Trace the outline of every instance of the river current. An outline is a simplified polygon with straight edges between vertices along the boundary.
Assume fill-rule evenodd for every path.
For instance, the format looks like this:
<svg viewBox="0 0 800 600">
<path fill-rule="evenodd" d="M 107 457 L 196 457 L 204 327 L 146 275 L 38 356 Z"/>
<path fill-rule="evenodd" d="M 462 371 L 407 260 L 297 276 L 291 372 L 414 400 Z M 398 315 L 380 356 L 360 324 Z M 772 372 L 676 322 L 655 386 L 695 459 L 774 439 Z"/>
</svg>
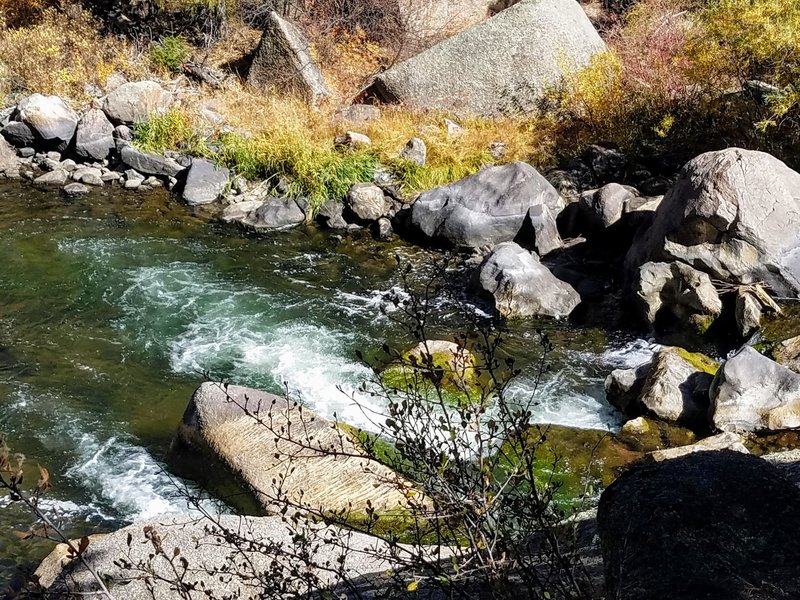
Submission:
<svg viewBox="0 0 800 600">
<path fill-rule="evenodd" d="M 364 426 L 364 415 L 349 398 L 372 373 L 356 359 L 355 352 L 403 342 L 402 332 L 380 312 L 381 303 L 399 284 L 395 255 L 412 264 L 422 278 L 428 252 L 402 243 L 381 244 L 364 235 L 334 235 L 311 227 L 254 237 L 196 216 L 158 192 L 145 197 L 106 189 L 77 201 L 17 184 L 0 185 L 0 427 L 13 451 L 25 453 L 31 478 L 37 463 L 49 468 L 54 485 L 44 504 L 72 536 L 108 530 L 129 522 L 185 508 L 163 459 L 191 394 L 207 372 L 231 382 L 281 393 L 285 388 L 319 414 Z M 551 367 L 538 391 L 537 421 L 614 430 L 620 418 L 604 400 L 602 380 L 611 369 L 643 363 L 652 353 L 651 345 L 616 332 L 579 328 L 553 321 L 514 325 L 508 343 L 523 371 L 512 392 L 526 395 L 534 388 L 535 327 L 545 325 L 555 344 Z M 42 543 L 20 543 L 11 533 L 30 524 L 30 517 L 0 496 L 0 590 L 21 566 L 35 563 L 50 547 Z M 443 305 L 437 335 L 448 337 L 446 309 Z"/>
</svg>

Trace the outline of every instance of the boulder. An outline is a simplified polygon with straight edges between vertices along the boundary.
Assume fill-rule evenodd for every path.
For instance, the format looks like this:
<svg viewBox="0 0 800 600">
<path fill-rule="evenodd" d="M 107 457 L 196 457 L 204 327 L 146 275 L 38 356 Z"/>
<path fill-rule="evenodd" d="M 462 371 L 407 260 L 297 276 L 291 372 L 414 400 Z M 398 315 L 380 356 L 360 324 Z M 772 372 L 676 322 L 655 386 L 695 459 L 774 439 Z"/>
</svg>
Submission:
<svg viewBox="0 0 800 600">
<path fill-rule="evenodd" d="M 749 432 L 775 431 L 800 427 L 800 375 L 764 356 L 751 347 L 745 346 L 721 367 L 710 390 L 712 424 L 720 431 Z"/>
<path fill-rule="evenodd" d="M 132 146 L 128 145 L 122 148 L 120 154 L 120 158 L 125 165 L 143 174 L 165 177 L 173 177 L 184 171 L 185 167 L 181 165 L 173 159 L 151 153 L 145 153 Z"/>
<path fill-rule="evenodd" d="M 75 149 L 76 154 L 83 159 L 100 161 L 108 157 L 111 151 L 115 149 L 114 132 L 114 127 L 108 119 L 103 111 L 96 109 L 91 109 L 82 116 L 77 127 Z"/>
<path fill-rule="evenodd" d="M 408 141 L 400 153 L 400 157 L 421 167 L 425 166 L 427 158 L 427 147 L 424 141 L 419 138 L 413 138 Z"/>
<path fill-rule="evenodd" d="M 605 395 L 608 402 L 614 407 L 629 416 L 637 414 L 637 404 L 641 395 L 651 367 L 652 362 L 647 362 L 636 367 L 624 369 L 615 369 L 607 376 L 604 382 Z"/>
<path fill-rule="evenodd" d="M 233 204 L 225 208 L 222 215 L 222 220 L 227 223 L 233 223 L 254 231 L 260 231 L 293 227 L 300 225 L 306 221 L 306 215 L 302 207 L 294 199 L 288 198 L 270 197 L 265 200 L 247 200 Z"/>
<path fill-rule="evenodd" d="M 719 365 L 702 354 L 691 353 L 679 348 L 667 348 L 658 352 L 651 363 L 641 365 L 633 369 L 615 370 L 606 379 L 606 397 L 610 404 L 630 417 L 649 415 L 671 423 L 675 423 L 700 431 L 708 429 L 709 389 Z"/>
<path fill-rule="evenodd" d="M 590 190 L 580 195 L 580 206 L 591 227 L 599 229 L 605 229 L 618 222 L 625 213 L 628 204 L 637 194 L 633 188 L 615 183 L 610 183 L 597 190 Z"/>
<path fill-rule="evenodd" d="M 762 307 L 761 303 L 755 295 L 746 291 L 739 290 L 736 295 L 735 314 L 735 318 L 738 331 L 742 338 L 747 338 L 753 333 L 760 328 L 762 312 Z"/>
<path fill-rule="evenodd" d="M 9 178 L 20 178 L 19 164 L 15 150 L 4 138 L 0 137 L 0 175 Z"/>
<path fill-rule="evenodd" d="M 345 134 L 335 137 L 334 144 L 337 148 L 342 149 L 348 148 L 353 149 L 366 148 L 372 145 L 372 140 L 366 135 L 358 132 L 348 131 Z"/>
<path fill-rule="evenodd" d="M 627 156 L 617 148 L 613 148 L 596 145 L 590 145 L 582 156 L 584 162 L 588 165 L 597 181 L 601 184 L 606 184 L 612 181 L 624 179 L 625 174 L 628 164 Z"/>
<path fill-rule="evenodd" d="M 512 242 L 497 244 L 485 260 L 478 271 L 478 284 L 480 291 L 492 297 L 497 311 L 505 318 L 522 318 L 536 316 L 567 317 L 577 306 L 581 300 L 577 292 L 568 284 L 556 278 L 545 266 L 541 264 L 537 255 Z"/>
<path fill-rule="evenodd" d="M 359 221 L 376 221 L 388 215 L 391 208 L 391 204 L 384 195 L 383 190 L 375 184 L 369 183 L 359 183 L 353 185 L 350 189 L 347 196 L 347 207 Z"/>
<path fill-rule="evenodd" d="M 640 465 L 624 473 L 604 491 L 600 499 L 597 518 L 605 572 L 607 597 L 617 600 L 674 600 L 678 598 L 716 600 L 788 599 L 800 596 L 800 539 L 796 534 L 800 521 L 800 491 L 772 465 L 751 455 L 728 451 L 699 452 L 671 460 Z"/>
<path fill-rule="evenodd" d="M 677 181 L 667 194 L 656 212 L 652 226 L 638 237 L 625 259 L 629 276 L 634 275 L 639 267 L 648 261 L 679 260 L 720 280 L 736 284 L 767 282 L 777 295 L 793 296 L 800 292 L 800 238 L 796 235 L 800 224 L 800 175 L 771 155 L 761 152 L 731 148 L 702 154 L 685 165 Z"/>
<path fill-rule="evenodd" d="M 15 119 L 25 124 L 33 133 L 38 143 L 49 149 L 51 148 L 60 151 L 66 150 L 73 138 L 78 124 L 78 114 L 60 98 L 56 96 L 45 96 L 41 94 L 34 94 L 19 102 Z"/>
<path fill-rule="evenodd" d="M 378 119 L 381 115 L 381 111 L 379 107 L 371 105 L 361 104 L 353 104 L 353 105 L 341 108 L 336 111 L 333 119 L 335 123 L 346 123 L 357 124 L 364 123 Z"/>
<path fill-rule="evenodd" d="M 348 222 L 344 219 L 343 214 L 344 207 L 342 203 L 329 200 L 324 203 L 317 212 L 316 217 L 317 222 L 330 229 L 348 229 Z"/>
<path fill-rule="evenodd" d="M 183 200 L 191 206 L 208 204 L 216 201 L 224 192 L 228 186 L 230 179 L 230 171 L 226 168 L 220 167 L 210 161 L 200 158 L 196 158 L 192 162 L 188 172 L 182 195 Z"/>
<path fill-rule="evenodd" d="M 60 169 L 56 169 L 44 174 L 34 179 L 34 184 L 38 185 L 47 186 L 63 187 L 69 179 L 69 174 L 66 170 Z"/>
<path fill-rule="evenodd" d="M 322 74 L 310 51 L 308 43 L 302 31 L 296 26 L 273 11 L 269 15 L 261 40 L 255 52 L 248 76 L 248 82 L 256 87 L 264 89 L 278 89 L 282 91 L 290 90 L 301 95 L 312 105 L 317 105 L 330 95 Z"/>
<path fill-rule="evenodd" d="M 719 451 L 726 450 L 745 454 L 749 454 L 749 451 L 744 444 L 744 440 L 740 435 L 730 432 L 726 432 L 705 438 L 694 444 L 684 446 L 653 451 L 646 456 L 652 460 L 658 462 L 666 460 L 670 460 L 698 452 L 715 451 Z"/>
<path fill-rule="evenodd" d="M 715 318 L 722 312 L 722 302 L 717 291 L 708 275 L 682 263 L 649 262 L 639 267 L 637 280 L 634 289 L 638 308 L 643 321 L 657 329 L 664 329 L 676 324 L 685 325 L 700 317 Z"/>
<path fill-rule="evenodd" d="M 165 113 L 172 103 L 172 96 L 155 81 L 140 81 L 136 82 L 124 83 L 108 94 L 103 103 L 103 110 L 109 119 L 116 125 L 131 125 L 149 120 L 152 115 Z"/>
<path fill-rule="evenodd" d="M 12 121 L 3 127 L 2 132 L 3 137 L 14 146 L 20 148 L 31 148 L 34 144 L 36 140 L 33 132 L 30 127 L 24 123 L 17 121 Z"/>
<path fill-rule="evenodd" d="M 557 192 L 538 171 L 529 165 L 521 162 L 515 162 L 507 165 L 485 168 L 475 174 L 450 185 L 434 189 L 421 194 L 411 209 L 411 225 L 414 230 L 432 240 L 458 247 L 476 248 L 514 240 L 523 229 L 532 208 L 542 206 L 535 220 L 540 223 L 549 221 L 541 215 L 549 210 L 551 218 L 563 207 L 563 202 Z M 552 240 L 552 231 L 536 230 L 534 223 L 533 237 Z"/>
<path fill-rule="evenodd" d="M 783 341 L 776 344 L 772 353 L 776 362 L 795 372 L 800 373 L 800 336 L 796 336 Z"/>
<path fill-rule="evenodd" d="M 367 457 L 342 429 L 298 404 L 259 390 L 208 382 L 201 385 L 194 394 L 187 408 L 177 434 L 176 443 L 202 456 L 211 456 L 226 466 L 251 489 L 261 506 L 268 511 L 280 508 L 279 496 L 283 496 L 294 506 L 323 514 L 341 511 L 363 515 L 370 506 L 384 514 L 407 504 L 408 499 L 393 482 L 402 483 L 398 476 L 388 468 Z"/>
<path fill-rule="evenodd" d="M 386 70 L 362 93 L 362 97 L 383 103 L 402 103 L 420 108 L 441 109 L 467 112 L 485 116 L 533 111 L 545 94 L 562 80 L 567 72 L 576 70 L 588 64 L 592 56 L 605 49 L 605 45 L 578 3 L 573 0 L 524 0 L 491 18 L 438 44 L 427 50 Z"/>
<path fill-rule="evenodd" d="M 669 348 L 659 352 L 652 363 L 638 401 L 640 409 L 663 420 L 684 425 L 694 430 L 704 430 L 708 427 L 709 391 L 718 365 L 702 355 L 693 354 L 679 348 Z"/>
<path fill-rule="evenodd" d="M 174 548 L 180 548 L 180 556 L 191 566 L 181 580 L 187 589 L 201 590 L 211 598 L 235 598 L 251 600 L 262 597 L 265 590 L 229 573 L 239 569 L 239 560 L 246 560 L 252 574 L 269 572 L 271 577 L 291 582 L 281 597 L 298 597 L 310 593 L 323 595 L 333 593 L 328 589 L 340 583 L 334 571 L 322 565 L 340 565 L 354 581 L 369 576 L 370 581 L 392 567 L 388 544 L 379 538 L 356 532 L 345 532 L 333 526 L 319 525 L 313 533 L 315 543 L 309 546 L 308 565 L 304 560 L 293 558 L 298 550 L 296 531 L 279 516 L 258 517 L 227 515 L 204 519 L 195 513 L 165 515 L 129 525 L 106 535 L 92 535 L 83 556 L 92 568 L 109 580 L 122 583 L 113 587 L 113 597 L 122 600 L 135 600 L 155 597 L 161 600 L 179 600 L 187 596 L 170 583 L 176 577 L 169 561 L 160 559 L 148 560 L 155 548 L 144 532 L 156 532 L 168 557 L 173 558 Z M 35 575 L 46 597 L 60 598 L 98 594 L 86 591 L 96 589 L 94 580 L 81 561 L 69 558 L 66 544 L 58 544 L 40 564 Z M 232 554 L 234 546 L 221 541 L 234 535 L 253 541 L 255 546 Z M 138 577 L 135 570 L 140 562 L 152 565 L 154 572 L 151 578 Z M 303 568 L 303 577 L 292 576 L 291 569 Z M 126 568 L 125 560 L 131 562 L 131 568 Z M 180 559 L 172 563 L 180 567 Z"/>
</svg>

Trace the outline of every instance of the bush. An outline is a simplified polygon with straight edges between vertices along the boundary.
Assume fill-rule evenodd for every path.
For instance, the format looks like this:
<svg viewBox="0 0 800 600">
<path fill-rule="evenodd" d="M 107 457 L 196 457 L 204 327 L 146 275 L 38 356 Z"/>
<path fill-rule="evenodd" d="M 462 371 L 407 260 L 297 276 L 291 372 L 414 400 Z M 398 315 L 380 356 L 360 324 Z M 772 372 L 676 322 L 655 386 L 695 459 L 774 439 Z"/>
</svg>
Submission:
<svg viewBox="0 0 800 600">
<path fill-rule="evenodd" d="M 157 43 L 152 44 L 150 50 L 150 60 L 156 66 L 172 72 L 180 72 L 184 63 L 188 59 L 189 51 L 187 44 L 182 37 L 170 35 L 163 38 Z"/>
<path fill-rule="evenodd" d="M 131 77 L 144 74 L 144 66 L 133 60 L 133 49 L 117 38 L 105 37 L 99 34 L 97 24 L 90 14 L 72 4 L 65 13 L 51 8 L 44 11 L 34 24 L 26 27 L 0 30 L 0 78 L 5 92 L 35 92 L 58 95 L 68 99 L 83 100 L 87 97 L 85 86 L 90 83 L 103 87 L 108 76 L 115 71 L 121 72 Z"/>
<path fill-rule="evenodd" d="M 160 153 L 166 150 L 176 150 L 199 156 L 208 156 L 210 152 L 204 138 L 197 130 L 194 125 L 195 120 L 190 114 L 174 107 L 164 114 L 152 116 L 149 120 L 134 125 L 134 139 L 137 146 L 144 151 Z"/>
</svg>

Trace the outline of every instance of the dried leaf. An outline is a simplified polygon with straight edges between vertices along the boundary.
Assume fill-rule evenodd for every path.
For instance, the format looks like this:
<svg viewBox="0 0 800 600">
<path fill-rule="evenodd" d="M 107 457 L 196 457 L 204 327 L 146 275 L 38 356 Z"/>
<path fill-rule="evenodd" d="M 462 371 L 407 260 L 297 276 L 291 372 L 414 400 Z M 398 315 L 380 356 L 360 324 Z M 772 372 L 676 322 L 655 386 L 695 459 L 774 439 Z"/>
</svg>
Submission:
<svg viewBox="0 0 800 600">
<path fill-rule="evenodd" d="M 26 540 L 31 538 L 33 537 L 33 533 L 31 532 L 13 531 L 13 534 L 18 538 L 22 540 Z"/>
</svg>

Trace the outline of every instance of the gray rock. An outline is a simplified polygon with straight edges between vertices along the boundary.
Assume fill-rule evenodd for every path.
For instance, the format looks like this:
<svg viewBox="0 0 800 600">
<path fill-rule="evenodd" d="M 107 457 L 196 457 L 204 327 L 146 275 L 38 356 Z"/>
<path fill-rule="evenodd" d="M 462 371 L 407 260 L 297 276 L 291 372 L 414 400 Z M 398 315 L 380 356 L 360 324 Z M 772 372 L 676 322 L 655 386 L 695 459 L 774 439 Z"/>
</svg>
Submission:
<svg viewBox="0 0 800 600">
<path fill-rule="evenodd" d="M 46 96 L 39 94 L 33 94 L 20 102 L 17 108 L 16 120 L 22 122 L 32 130 L 38 142 L 59 150 L 65 150 L 74 137 L 78 122 L 78 115 L 60 98 L 56 96 Z"/>
<path fill-rule="evenodd" d="M 75 147 L 76 154 L 86 160 L 102 160 L 108 157 L 111 151 L 115 149 L 114 132 L 114 127 L 108 119 L 103 111 L 96 109 L 91 109 L 82 116 L 77 127 Z"/>
<path fill-rule="evenodd" d="M 449 38 L 433 47 L 379 74 L 373 84 L 361 95 L 387 103 L 399 102 L 417 107 L 463 111 L 485 116 L 533 111 L 543 96 L 563 79 L 567 70 L 579 69 L 587 64 L 592 56 L 606 49 L 605 45 L 578 3 L 573 0 L 526 0 L 467 30 Z"/>
<path fill-rule="evenodd" d="M 421 167 L 425 166 L 427 158 L 427 147 L 424 141 L 419 138 L 413 138 L 408 141 L 400 153 L 400 157 Z"/>
<path fill-rule="evenodd" d="M 25 158 L 31 158 L 35 155 L 35 151 L 34 148 L 30 147 L 21 147 L 23 148 L 19 148 L 18 153 L 20 157 Z"/>
<path fill-rule="evenodd" d="M 698 315 L 715 318 L 722 312 L 722 303 L 716 290 L 708 275 L 681 263 L 651 263 L 640 266 L 638 280 L 635 287 L 636 297 L 641 315 L 646 323 L 657 326 L 658 322 L 667 315 L 671 315 L 677 323 L 689 324 L 693 316 Z"/>
<path fill-rule="evenodd" d="M 753 431 L 776 431 L 800 427 L 800 375 L 762 355 L 749 346 L 745 346 L 722 366 L 715 379 L 710 392 L 712 421 L 715 428 L 722 431 L 746 432 Z"/>
<path fill-rule="evenodd" d="M 761 302 L 752 294 L 748 292 L 739 290 L 736 295 L 735 316 L 737 329 L 742 338 L 747 338 L 760 328 L 762 312 Z"/>
<path fill-rule="evenodd" d="M 17 147 L 32 147 L 35 143 L 36 140 L 32 129 L 24 123 L 17 121 L 10 121 L 2 130 L 2 136 L 13 145 Z"/>
<path fill-rule="evenodd" d="M 264 89 L 290 90 L 300 94 L 312 105 L 317 105 L 330 95 L 322 74 L 310 52 L 308 43 L 302 31 L 296 26 L 273 11 L 268 16 L 264 32 L 255 53 L 248 75 L 248 82 L 256 87 Z"/>
<path fill-rule="evenodd" d="M 229 184 L 230 172 L 227 168 L 220 167 L 206 159 L 196 158 L 189 169 L 182 196 L 184 201 L 191 206 L 207 204 L 214 202 L 223 194 Z"/>
<path fill-rule="evenodd" d="M 367 135 L 357 132 L 349 131 L 342 135 L 336 137 L 334 141 L 335 146 L 342 148 L 347 148 L 356 149 L 368 147 L 372 145 L 371 139 Z"/>
<path fill-rule="evenodd" d="M 348 193 L 347 200 L 347 206 L 359 221 L 375 221 L 388 215 L 391 207 L 391 205 L 387 200 L 382 189 L 376 185 L 371 183 L 359 183 L 353 185 Z"/>
<path fill-rule="evenodd" d="M 411 224 L 414 229 L 435 241 L 445 242 L 455 246 L 476 248 L 512 240 L 520 233 L 532 207 L 544 205 L 549 209 L 553 218 L 564 204 L 556 191 L 532 166 L 519 162 L 515 162 L 508 165 L 485 168 L 476 174 L 453 184 L 422 193 L 411 209 Z"/>
<path fill-rule="evenodd" d="M 529 209 L 523 230 L 518 239 L 521 242 L 532 245 L 540 256 L 545 256 L 551 252 L 560 248 L 564 245 L 559 233 L 556 221 L 547 206 L 542 204 L 533 206 Z M 528 234 L 532 235 L 532 239 L 527 239 Z"/>
<path fill-rule="evenodd" d="M 795 372 L 800 373 L 800 336 L 796 336 L 780 342 L 775 345 L 772 352 L 773 357 L 775 361 Z"/>
<path fill-rule="evenodd" d="M 20 167 L 15 150 L 4 138 L 0 137 L 0 175 L 9 178 L 13 178 L 15 179 L 20 177 Z"/>
<path fill-rule="evenodd" d="M 777 295 L 795 295 L 800 292 L 800 239 L 797 235 L 800 223 L 800 175 L 769 154 L 735 148 L 702 154 L 687 164 L 657 210 L 652 226 L 638 237 L 625 259 L 629 277 L 646 261 L 670 259 L 682 261 L 721 280 L 736 284 L 746 284 L 765 281 Z"/>
<path fill-rule="evenodd" d="M 61 169 L 57 169 L 38 177 L 34 180 L 34 184 L 39 185 L 48 186 L 63 187 L 69 179 L 69 173 L 66 171 Z"/>
<path fill-rule="evenodd" d="M 800 539 L 796 533 L 800 525 L 800 491 L 773 466 L 759 458 L 738 452 L 712 451 L 691 454 L 676 459 L 636 466 L 624 473 L 602 493 L 598 509 L 597 520 L 606 578 L 606 596 L 618 600 L 650 600 L 703 599 L 714 600 L 788 599 L 800 597 Z"/>
<path fill-rule="evenodd" d="M 70 159 L 66 159 L 58 163 L 57 167 L 65 170 L 70 173 L 74 172 L 78 168 L 77 164 L 74 160 Z"/>
<path fill-rule="evenodd" d="M 132 146 L 126 146 L 121 149 L 120 155 L 122 162 L 127 166 L 137 171 L 146 175 L 153 175 L 167 177 L 171 177 L 176 176 L 186 168 L 172 159 L 150 153 L 145 153 Z"/>
<path fill-rule="evenodd" d="M 66 185 L 63 189 L 64 194 L 68 197 L 72 198 L 76 198 L 81 197 L 88 195 L 90 191 L 88 187 L 81 183 L 74 182 Z"/>
<path fill-rule="evenodd" d="M 316 215 L 316 220 L 321 224 L 330 229 L 348 229 L 348 222 L 343 218 L 344 205 L 339 202 L 328 200 L 321 206 Z"/>
<path fill-rule="evenodd" d="M 110 93 L 103 102 L 103 110 L 108 118 L 116 125 L 132 125 L 138 122 L 146 122 L 153 114 L 161 114 L 167 111 L 172 103 L 172 96 L 155 81 L 140 81 L 122 84 Z"/>
<path fill-rule="evenodd" d="M 378 119 L 381 115 L 381 110 L 377 106 L 362 104 L 352 104 L 354 105 L 338 109 L 334 115 L 334 122 L 357 124 L 364 123 Z"/>
<path fill-rule="evenodd" d="M 481 291 L 489 295 L 494 299 L 495 307 L 500 315 L 507 318 L 522 318 L 536 316 L 567 317 L 581 301 L 580 296 L 570 285 L 556 278 L 545 266 L 540 263 L 537 255 L 512 242 L 497 244 L 485 260 L 478 271 L 478 284 Z"/>
<path fill-rule="evenodd" d="M 377 222 L 377 238 L 382 241 L 390 241 L 394 237 L 394 233 L 391 221 L 388 217 L 381 217 Z"/>
<path fill-rule="evenodd" d="M 124 173 L 127 180 L 136 180 L 141 182 L 145 180 L 145 176 L 140 173 L 134 169 L 127 169 Z"/>
<path fill-rule="evenodd" d="M 589 220 L 590 225 L 596 228 L 607 228 L 620 220 L 625 212 L 626 207 L 631 200 L 638 196 L 633 188 L 615 183 L 610 183 L 597 190 L 588 191 L 581 194 L 579 202 L 584 214 Z"/>
<path fill-rule="evenodd" d="M 227 223 L 234 223 L 250 230 L 258 231 L 288 228 L 298 226 L 306 221 L 306 214 L 296 201 L 290 198 L 282 198 L 272 197 L 265 200 L 249 200 L 233 204 L 225 208 L 222 215 L 222 220 Z"/>
<path fill-rule="evenodd" d="M 240 175 L 238 175 L 233 178 L 231 186 L 238 194 L 244 194 L 248 191 L 249 185 L 247 179 Z"/>
<path fill-rule="evenodd" d="M 547 173 L 546 178 L 557 191 L 566 204 L 578 202 L 582 193 L 591 189 L 596 189 L 598 185 L 594 175 L 590 168 L 581 159 L 577 159 L 570 162 L 566 168 L 552 170 Z"/>
<path fill-rule="evenodd" d="M 709 392 L 714 376 L 700 369 L 684 357 L 678 349 L 670 348 L 658 352 L 650 368 L 638 402 L 643 412 L 653 415 L 662 420 L 683 425 L 695 430 L 705 430 L 708 426 Z"/>
<path fill-rule="evenodd" d="M 638 403 L 651 368 L 651 361 L 633 368 L 613 370 L 606 378 L 604 384 L 606 399 L 612 406 L 629 416 L 640 414 Z"/>
<path fill-rule="evenodd" d="M 744 440 L 740 435 L 730 432 L 726 432 L 705 438 L 694 444 L 673 448 L 664 449 L 651 452 L 647 456 L 652 460 L 658 462 L 670 460 L 698 452 L 717 451 L 727 450 L 744 454 L 749 454 L 749 451 L 744 444 Z"/>
<path fill-rule="evenodd" d="M 84 167 L 77 169 L 72 173 L 72 178 L 76 181 L 91 186 L 101 187 L 105 184 L 102 178 L 102 172 L 97 168 L 89 168 Z"/>
<path fill-rule="evenodd" d="M 142 187 L 143 179 L 127 179 L 123 185 L 124 189 L 133 191 L 137 190 Z"/>
<path fill-rule="evenodd" d="M 447 132 L 449 138 L 457 138 L 462 136 L 465 132 L 463 127 L 457 123 L 451 120 L 446 118 L 444 121 Z"/>
<path fill-rule="evenodd" d="M 166 560 L 148 560 L 153 547 L 144 534 L 146 527 L 158 533 L 170 555 L 175 547 L 180 548 L 180 557 L 187 559 L 189 565 L 203 565 L 198 569 L 189 568 L 183 582 L 194 589 L 201 589 L 212 598 L 237 598 L 243 600 L 254 600 L 263 595 L 263 590 L 237 577 L 214 575 L 228 572 L 233 567 L 231 558 L 232 546 L 220 541 L 231 533 L 253 541 L 258 548 L 237 553 L 238 560 L 245 560 L 255 573 L 270 573 L 271 577 L 297 582 L 288 590 L 285 598 L 311 594 L 323 596 L 332 593 L 329 588 L 336 586 L 339 582 L 332 569 L 310 567 L 314 565 L 340 564 L 353 580 L 373 580 L 392 567 L 388 545 L 380 538 L 321 525 L 316 534 L 322 543 L 312 545 L 306 566 L 303 561 L 293 561 L 290 567 L 285 557 L 297 551 L 296 532 L 278 516 L 260 517 L 243 517 L 236 515 L 220 515 L 217 522 L 198 518 L 198 514 L 170 514 L 135 523 L 106 535 L 92 535 L 84 557 L 93 569 L 114 581 L 124 581 L 122 585 L 114 585 L 113 596 L 121 600 L 144 600 L 155 597 L 161 600 L 179 600 L 181 595 L 170 582 L 175 576 Z M 91 575 L 81 562 L 68 559 L 66 544 L 59 544 L 36 570 L 36 579 L 42 586 L 47 597 L 57 598 L 81 597 L 96 585 Z M 132 571 L 120 563 L 125 558 L 135 565 L 141 561 L 153 566 L 155 574 L 149 584 L 143 578 L 131 577 Z M 302 568 L 304 577 L 292 577 L 291 568 Z M 354 593 L 353 598 L 369 596 Z"/>
</svg>

